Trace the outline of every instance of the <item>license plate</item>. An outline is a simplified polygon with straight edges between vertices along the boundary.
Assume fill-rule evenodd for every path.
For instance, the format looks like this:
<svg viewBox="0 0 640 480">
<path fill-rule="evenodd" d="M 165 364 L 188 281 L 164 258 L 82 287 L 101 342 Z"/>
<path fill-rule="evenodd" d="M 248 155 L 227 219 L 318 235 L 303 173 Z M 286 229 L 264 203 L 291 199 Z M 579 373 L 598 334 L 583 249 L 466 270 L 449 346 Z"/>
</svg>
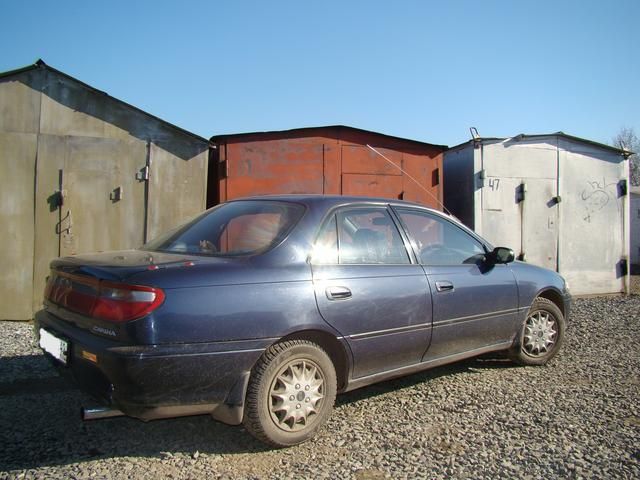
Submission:
<svg viewBox="0 0 640 480">
<path fill-rule="evenodd" d="M 39 345 L 43 350 L 51 355 L 65 365 L 67 364 L 68 346 L 68 342 L 55 336 L 46 330 L 41 328 L 39 332 L 40 336 Z"/>
</svg>

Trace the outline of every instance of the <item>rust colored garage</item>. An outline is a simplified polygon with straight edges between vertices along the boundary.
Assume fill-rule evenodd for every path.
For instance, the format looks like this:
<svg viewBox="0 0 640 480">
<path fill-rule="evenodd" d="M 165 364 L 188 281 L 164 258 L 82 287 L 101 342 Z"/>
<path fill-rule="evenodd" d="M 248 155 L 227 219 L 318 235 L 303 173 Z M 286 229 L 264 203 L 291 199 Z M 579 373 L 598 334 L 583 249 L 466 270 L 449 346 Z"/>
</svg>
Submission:
<svg viewBox="0 0 640 480">
<path fill-rule="evenodd" d="M 263 194 L 299 193 L 374 196 L 412 201 L 441 210 L 443 195 L 442 164 L 445 147 L 344 126 L 327 126 L 280 131 L 248 133 L 215 136 L 210 139 L 217 146 L 212 151 L 209 168 L 208 206 L 240 197 Z"/>
</svg>

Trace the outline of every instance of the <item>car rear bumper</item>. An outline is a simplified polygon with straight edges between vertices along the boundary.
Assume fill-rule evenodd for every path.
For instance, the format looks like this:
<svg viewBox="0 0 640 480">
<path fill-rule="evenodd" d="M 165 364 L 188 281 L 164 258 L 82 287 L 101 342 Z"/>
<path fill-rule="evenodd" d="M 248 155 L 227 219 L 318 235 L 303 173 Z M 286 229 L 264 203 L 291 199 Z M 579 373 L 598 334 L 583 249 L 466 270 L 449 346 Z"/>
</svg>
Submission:
<svg viewBox="0 0 640 480">
<path fill-rule="evenodd" d="M 41 327 L 69 343 L 66 366 L 49 356 L 61 373 L 72 378 L 84 390 L 96 397 L 102 404 L 119 410 L 126 415 L 145 420 L 178 416 L 210 413 L 217 419 L 226 423 L 239 424 L 242 420 L 245 393 L 251 369 L 269 343 L 269 339 L 244 341 L 161 345 L 127 345 L 94 335 L 61 320 L 45 311 L 39 311 L 35 319 L 35 331 L 38 336 Z"/>
</svg>

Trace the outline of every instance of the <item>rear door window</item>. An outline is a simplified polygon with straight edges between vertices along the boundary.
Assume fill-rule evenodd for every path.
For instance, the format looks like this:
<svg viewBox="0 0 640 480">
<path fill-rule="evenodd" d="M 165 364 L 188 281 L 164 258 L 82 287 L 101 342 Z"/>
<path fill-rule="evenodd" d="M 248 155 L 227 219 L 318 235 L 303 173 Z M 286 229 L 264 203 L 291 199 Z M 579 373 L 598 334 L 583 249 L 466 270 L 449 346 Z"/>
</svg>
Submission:
<svg viewBox="0 0 640 480">
<path fill-rule="evenodd" d="M 313 256 L 314 263 L 333 264 L 409 264 L 410 260 L 402 239 L 391 217 L 385 208 L 357 208 L 340 211 L 329 219 L 324 225 L 315 244 Z"/>
</svg>

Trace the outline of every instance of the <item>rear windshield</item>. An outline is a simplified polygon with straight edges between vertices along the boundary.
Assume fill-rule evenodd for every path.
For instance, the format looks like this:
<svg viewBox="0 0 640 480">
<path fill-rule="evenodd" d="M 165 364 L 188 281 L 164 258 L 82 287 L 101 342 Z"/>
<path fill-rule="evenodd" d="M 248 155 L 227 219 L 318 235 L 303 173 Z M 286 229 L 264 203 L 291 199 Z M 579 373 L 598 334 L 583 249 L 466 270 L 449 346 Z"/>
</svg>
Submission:
<svg viewBox="0 0 640 480">
<path fill-rule="evenodd" d="M 185 225 L 165 234 L 143 246 L 145 250 L 215 256 L 234 256 L 255 254 L 265 252 L 282 241 L 304 213 L 303 205 L 276 201 L 246 200 L 227 203 L 210 210 Z"/>
</svg>

